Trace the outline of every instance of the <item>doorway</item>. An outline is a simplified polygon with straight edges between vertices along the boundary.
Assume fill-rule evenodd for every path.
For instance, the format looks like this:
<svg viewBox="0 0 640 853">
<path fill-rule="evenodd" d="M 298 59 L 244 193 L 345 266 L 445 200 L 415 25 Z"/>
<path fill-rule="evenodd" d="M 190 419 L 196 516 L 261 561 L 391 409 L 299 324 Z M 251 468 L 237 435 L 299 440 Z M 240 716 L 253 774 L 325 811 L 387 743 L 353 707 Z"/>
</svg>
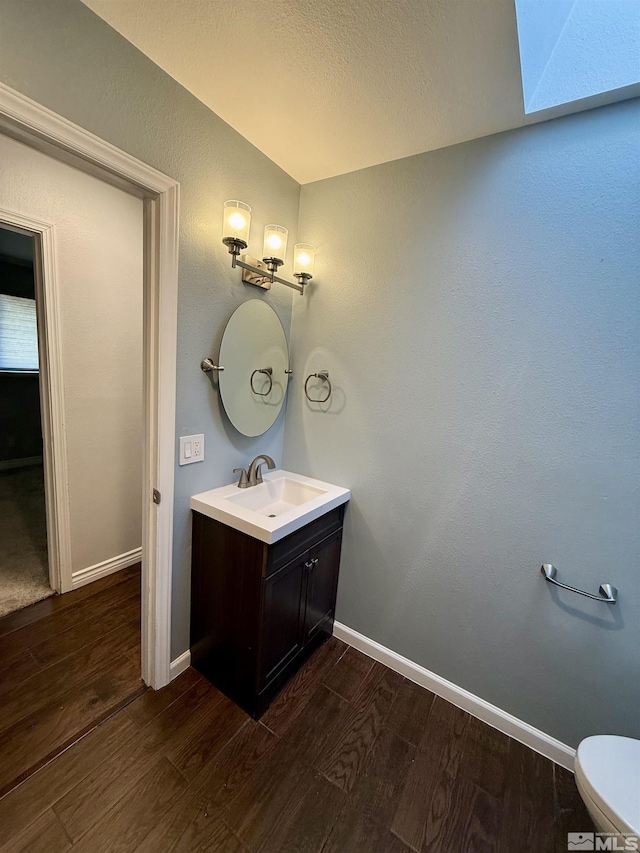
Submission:
<svg viewBox="0 0 640 853">
<path fill-rule="evenodd" d="M 173 490 L 175 455 L 175 423 L 179 185 L 176 181 L 7 86 L 0 83 L 0 132 L 129 192 L 141 198 L 144 204 L 143 381 L 144 391 L 142 549 L 142 677 L 146 684 L 158 690 L 171 680 L 170 634 L 173 527 Z M 43 272 L 46 321 L 55 314 L 55 289 L 56 273 L 54 228 L 49 224 L 0 210 L 0 218 L 17 228 L 36 234 L 36 257 Z M 45 443 L 48 429 L 54 430 L 61 423 L 56 388 L 52 387 L 51 399 L 46 402 L 51 420 L 44 419 Z M 60 552 L 59 542 L 53 543 L 49 528 L 49 551 Z M 57 452 L 60 442 L 52 442 L 52 454 Z M 52 359 L 51 341 L 47 339 L 48 356 Z M 60 527 L 60 519 L 56 518 L 53 530 Z M 57 496 L 53 506 L 58 513 Z"/>
<path fill-rule="evenodd" d="M 0 226 L 0 617 L 50 596 L 55 592 L 50 585 L 47 545 L 46 514 L 39 377 L 39 365 L 34 264 L 34 238 Z"/>
<path fill-rule="evenodd" d="M 60 484 L 60 509 L 67 515 L 67 523 L 56 532 L 65 553 L 58 566 L 59 590 L 63 594 L 139 562 L 142 543 L 142 461 L 143 429 L 142 334 L 143 270 L 143 203 L 139 198 L 16 140 L 0 137 L 1 180 L 4 205 L 53 225 L 56 258 L 58 318 L 53 324 L 41 299 L 37 299 L 40 323 L 56 341 L 59 356 L 53 363 L 42 346 L 42 387 L 57 387 L 61 408 L 61 423 L 56 431 L 65 443 L 55 460 L 50 459 L 50 441 L 45 441 L 45 457 L 52 463 L 48 485 Z M 46 272 L 42 277 L 44 291 L 49 289 Z M 54 433 L 51 444 L 59 443 Z"/>
</svg>

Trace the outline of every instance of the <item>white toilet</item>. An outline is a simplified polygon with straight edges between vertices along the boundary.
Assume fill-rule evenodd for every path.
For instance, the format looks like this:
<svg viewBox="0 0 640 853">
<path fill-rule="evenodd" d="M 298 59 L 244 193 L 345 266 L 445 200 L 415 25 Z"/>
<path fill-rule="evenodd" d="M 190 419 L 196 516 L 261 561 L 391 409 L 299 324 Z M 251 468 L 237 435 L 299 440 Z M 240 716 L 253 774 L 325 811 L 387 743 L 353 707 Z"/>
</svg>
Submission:
<svg viewBox="0 0 640 853">
<path fill-rule="evenodd" d="M 575 781 L 579 792 L 596 827 L 599 832 L 636 835 L 640 838 L 640 740 L 620 736 L 600 735 L 586 738 L 578 747 L 575 762 Z"/>
</svg>

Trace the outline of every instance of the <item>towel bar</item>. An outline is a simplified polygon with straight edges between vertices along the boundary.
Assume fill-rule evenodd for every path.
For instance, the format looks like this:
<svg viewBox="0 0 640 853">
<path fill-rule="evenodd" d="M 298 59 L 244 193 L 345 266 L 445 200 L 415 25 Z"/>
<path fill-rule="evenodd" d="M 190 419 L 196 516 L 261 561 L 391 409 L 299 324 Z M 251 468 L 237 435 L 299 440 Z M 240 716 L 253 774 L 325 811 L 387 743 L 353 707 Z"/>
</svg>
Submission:
<svg viewBox="0 0 640 853">
<path fill-rule="evenodd" d="M 566 589 L 592 599 L 612 604 L 616 603 L 618 591 L 617 588 L 608 583 L 601 584 L 599 588 L 599 594 L 593 594 L 560 582 L 556 580 L 557 568 L 550 564 L 543 564 L 541 568 L 541 572 L 547 581 L 562 588 Z"/>
</svg>

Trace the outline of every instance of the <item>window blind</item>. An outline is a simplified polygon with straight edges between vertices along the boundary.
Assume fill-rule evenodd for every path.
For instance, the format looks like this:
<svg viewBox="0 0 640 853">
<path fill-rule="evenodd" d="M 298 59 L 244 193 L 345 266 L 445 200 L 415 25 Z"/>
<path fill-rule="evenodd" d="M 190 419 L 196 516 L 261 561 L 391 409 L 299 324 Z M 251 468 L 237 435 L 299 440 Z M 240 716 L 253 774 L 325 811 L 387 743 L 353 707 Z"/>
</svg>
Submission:
<svg viewBox="0 0 640 853">
<path fill-rule="evenodd" d="M 36 315 L 36 303 L 34 299 L 11 296 L 4 294 L 0 294 L 0 370 L 17 371 L 38 371 L 39 367 Z"/>
</svg>

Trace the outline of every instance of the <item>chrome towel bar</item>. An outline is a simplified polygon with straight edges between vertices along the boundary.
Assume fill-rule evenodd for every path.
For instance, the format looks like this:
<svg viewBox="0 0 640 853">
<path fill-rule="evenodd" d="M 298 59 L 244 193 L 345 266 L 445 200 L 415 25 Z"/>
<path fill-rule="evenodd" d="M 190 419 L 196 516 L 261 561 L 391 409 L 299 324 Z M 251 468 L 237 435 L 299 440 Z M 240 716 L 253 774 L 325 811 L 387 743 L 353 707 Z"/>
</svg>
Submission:
<svg viewBox="0 0 640 853">
<path fill-rule="evenodd" d="M 599 594 L 593 594 L 560 582 L 556 580 L 557 568 L 550 564 L 543 564 L 541 568 L 541 572 L 547 581 L 562 588 L 566 589 L 592 599 L 612 604 L 616 603 L 618 592 L 617 588 L 608 583 L 601 584 L 599 588 Z"/>
</svg>

